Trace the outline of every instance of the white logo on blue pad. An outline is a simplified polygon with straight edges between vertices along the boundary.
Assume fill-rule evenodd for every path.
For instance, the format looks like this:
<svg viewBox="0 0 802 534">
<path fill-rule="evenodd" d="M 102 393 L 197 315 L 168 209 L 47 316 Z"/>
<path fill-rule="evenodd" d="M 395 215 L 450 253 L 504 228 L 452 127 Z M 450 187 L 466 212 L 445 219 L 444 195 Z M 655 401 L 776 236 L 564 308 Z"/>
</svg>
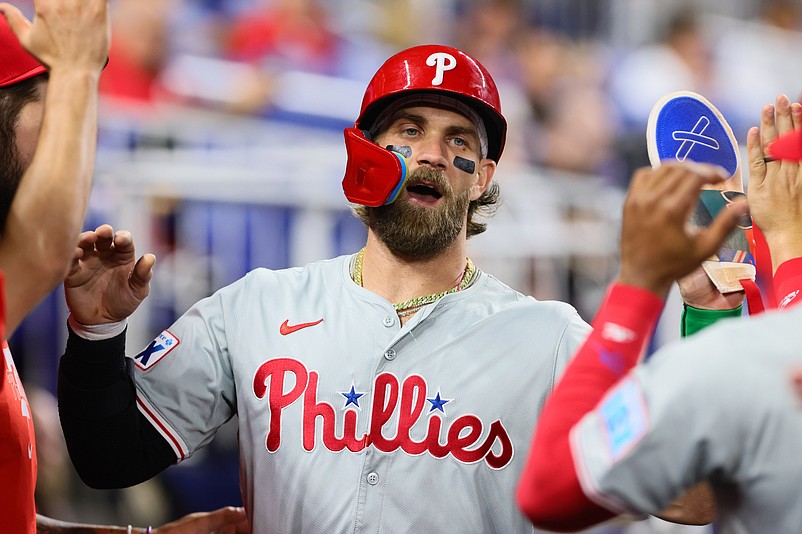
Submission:
<svg viewBox="0 0 802 534">
<path fill-rule="evenodd" d="M 693 93 L 685 92 L 658 102 L 653 110 L 648 129 L 647 136 L 653 136 L 654 147 L 649 147 L 653 165 L 657 164 L 652 157 L 651 150 L 656 149 L 656 157 L 661 161 L 665 160 L 692 161 L 718 165 L 726 169 L 730 176 L 734 175 L 739 165 L 736 142 L 728 125 L 716 108 L 702 97 Z"/>
<path fill-rule="evenodd" d="M 168 331 L 166 329 L 141 352 L 134 357 L 135 364 L 142 370 L 146 370 L 152 367 L 168 354 L 172 350 L 180 344 L 180 340 Z"/>
<path fill-rule="evenodd" d="M 598 406 L 596 410 L 606 434 L 608 449 L 613 462 L 617 461 L 631 450 L 647 433 L 649 426 L 648 412 L 641 387 L 634 378 L 628 377 L 622 381 L 609 392 Z"/>
<path fill-rule="evenodd" d="M 675 157 L 678 161 L 685 161 L 693 147 L 697 144 L 715 150 L 719 150 L 720 146 L 716 139 L 709 136 L 703 135 L 705 131 L 710 124 L 710 119 L 705 116 L 701 116 L 690 131 L 679 130 L 674 131 L 672 135 L 673 139 L 681 142 Z"/>
</svg>

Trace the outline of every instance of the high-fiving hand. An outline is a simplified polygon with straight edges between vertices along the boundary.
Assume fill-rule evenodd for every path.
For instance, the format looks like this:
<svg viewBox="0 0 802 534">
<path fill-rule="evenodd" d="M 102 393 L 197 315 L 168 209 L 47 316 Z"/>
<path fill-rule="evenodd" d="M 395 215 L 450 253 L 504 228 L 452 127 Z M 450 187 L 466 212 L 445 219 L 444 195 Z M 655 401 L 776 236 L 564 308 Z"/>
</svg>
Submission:
<svg viewBox="0 0 802 534">
<path fill-rule="evenodd" d="M 100 73 L 107 60 L 111 37 L 107 0 L 36 0 L 34 3 L 35 15 L 33 22 L 29 21 L 17 7 L 7 3 L 0 3 L 0 12 L 6 16 L 9 26 L 16 35 L 23 47 L 50 70 L 51 74 L 58 73 L 63 69 L 71 71 L 82 70 Z"/>
<path fill-rule="evenodd" d="M 153 254 L 145 254 L 137 260 L 133 240 L 130 232 L 123 230 L 115 232 L 110 225 L 102 225 L 95 230 L 84 232 L 80 235 L 74 258 L 64 284 L 67 303 L 74 319 L 85 325 L 95 325 L 119 321 L 130 316 L 149 293 L 149 284 L 156 258 Z"/>
<path fill-rule="evenodd" d="M 633 177 L 624 205 L 621 241 L 621 263 L 619 280 L 623 283 L 647 289 L 664 299 L 674 281 L 690 273 L 715 252 L 735 227 L 738 220 L 746 211 L 746 202 L 734 203 L 720 213 L 707 229 L 694 229 L 689 227 L 689 218 L 697 203 L 699 192 L 703 187 L 718 183 L 729 177 L 724 170 L 714 166 L 689 162 L 669 162 L 656 169 L 640 168 Z"/>
<path fill-rule="evenodd" d="M 787 96 L 779 95 L 774 106 L 768 104 L 762 109 L 760 127 L 752 127 L 747 134 L 747 144 L 750 173 L 747 194 L 753 221 L 761 230 L 771 251 L 772 263 L 775 270 L 784 260 L 802 256 L 802 174 L 800 170 L 800 163 L 793 161 L 765 161 L 766 148 L 780 135 L 802 128 L 802 105 L 790 102 Z"/>
</svg>

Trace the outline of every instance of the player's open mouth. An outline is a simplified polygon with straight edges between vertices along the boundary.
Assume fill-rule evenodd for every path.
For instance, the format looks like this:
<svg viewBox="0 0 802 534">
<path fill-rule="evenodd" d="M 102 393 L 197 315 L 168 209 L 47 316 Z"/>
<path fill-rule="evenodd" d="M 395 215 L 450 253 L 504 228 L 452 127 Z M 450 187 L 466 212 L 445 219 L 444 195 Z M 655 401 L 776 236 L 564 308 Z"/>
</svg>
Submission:
<svg viewBox="0 0 802 534">
<path fill-rule="evenodd" d="M 417 202 L 417 203 L 429 205 L 436 204 L 443 196 L 439 189 L 435 185 L 428 183 L 417 183 L 407 187 L 406 189 L 410 199 Z"/>
</svg>

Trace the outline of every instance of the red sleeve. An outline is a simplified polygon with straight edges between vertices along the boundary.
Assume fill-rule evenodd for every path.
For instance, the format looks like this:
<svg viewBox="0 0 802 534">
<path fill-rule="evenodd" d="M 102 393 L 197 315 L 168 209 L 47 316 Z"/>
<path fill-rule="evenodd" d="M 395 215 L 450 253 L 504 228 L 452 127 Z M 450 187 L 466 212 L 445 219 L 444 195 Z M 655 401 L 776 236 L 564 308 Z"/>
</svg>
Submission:
<svg viewBox="0 0 802 534">
<path fill-rule="evenodd" d="M 594 330 L 576 355 L 545 405 L 537 426 L 530 453 L 517 489 L 518 504 L 536 527 L 554 531 L 571 531 L 580 530 L 614 517 L 615 513 L 591 501 L 583 492 L 577 476 L 569 443 L 569 433 L 572 427 L 600 401 L 606 391 L 639 362 L 662 310 L 663 302 L 655 295 L 645 290 L 616 283 L 610 287 L 593 324 Z"/>
<path fill-rule="evenodd" d="M 782 263 L 778 268 L 775 274 L 773 283 L 774 287 L 776 300 L 778 304 L 778 308 L 783 309 L 794 305 L 802 299 L 799 295 L 802 288 L 802 258 L 793 258 Z"/>
</svg>

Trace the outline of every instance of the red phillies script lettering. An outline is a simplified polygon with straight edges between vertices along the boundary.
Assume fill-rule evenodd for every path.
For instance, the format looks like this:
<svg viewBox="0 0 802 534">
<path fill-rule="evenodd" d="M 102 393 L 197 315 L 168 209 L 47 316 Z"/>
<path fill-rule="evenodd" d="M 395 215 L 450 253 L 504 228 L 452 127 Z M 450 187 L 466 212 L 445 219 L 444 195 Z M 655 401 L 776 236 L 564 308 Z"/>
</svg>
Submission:
<svg viewBox="0 0 802 534">
<path fill-rule="evenodd" d="M 314 450 L 317 439 L 317 420 L 322 419 L 322 443 L 327 449 L 337 452 L 347 449 L 357 453 L 370 445 L 383 452 L 403 451 L 411 456 L 427 453 L 437 458 L 443 458 L 450 454 L 460 462 L 473 463 L 483 459 L 491 468 L 500 469 L 511 461 L 513 454 L 512 443 L 501 421 L 497 420 L 491 423 L 484 439 L 485 427 L 476 415 L 463 415 L 454 420 L 443 434 L 443 421 L 437 413 L 428 418 L 426 436 L 420 441 L 414 441 L 410 431 L 423 418 L 427 395 L 425 379 L 418 375 L 410 375 L 401 384 L 393 374 L 383 373 L 375 378 L 369 432 L 357 437 L 357 420 L 359 415 L 356 410 L 347 410 L 343 416 L 343 433 L 339 437 L 336 432 L 336 420 L 338 412 L 331 404 L 317 401 L 319 373 L 307 370 L 302 363 L 286 357 L 268 361 L 261 365 L 255 374 L 253 384 L 254 392 L 259 400 L 267 397 L 270 413 L 270 422 L 265 444 L 268 451 L 275 452 L 281 445 L 282 411 L 300 399 L 303 404 L 303 448 L 308 451 Z M 398 413 L 396 428 L 390 428 L 390 420 Z M 492 447 L 497 441 L 499 445 L 497 453 Z"/>
</svg>

